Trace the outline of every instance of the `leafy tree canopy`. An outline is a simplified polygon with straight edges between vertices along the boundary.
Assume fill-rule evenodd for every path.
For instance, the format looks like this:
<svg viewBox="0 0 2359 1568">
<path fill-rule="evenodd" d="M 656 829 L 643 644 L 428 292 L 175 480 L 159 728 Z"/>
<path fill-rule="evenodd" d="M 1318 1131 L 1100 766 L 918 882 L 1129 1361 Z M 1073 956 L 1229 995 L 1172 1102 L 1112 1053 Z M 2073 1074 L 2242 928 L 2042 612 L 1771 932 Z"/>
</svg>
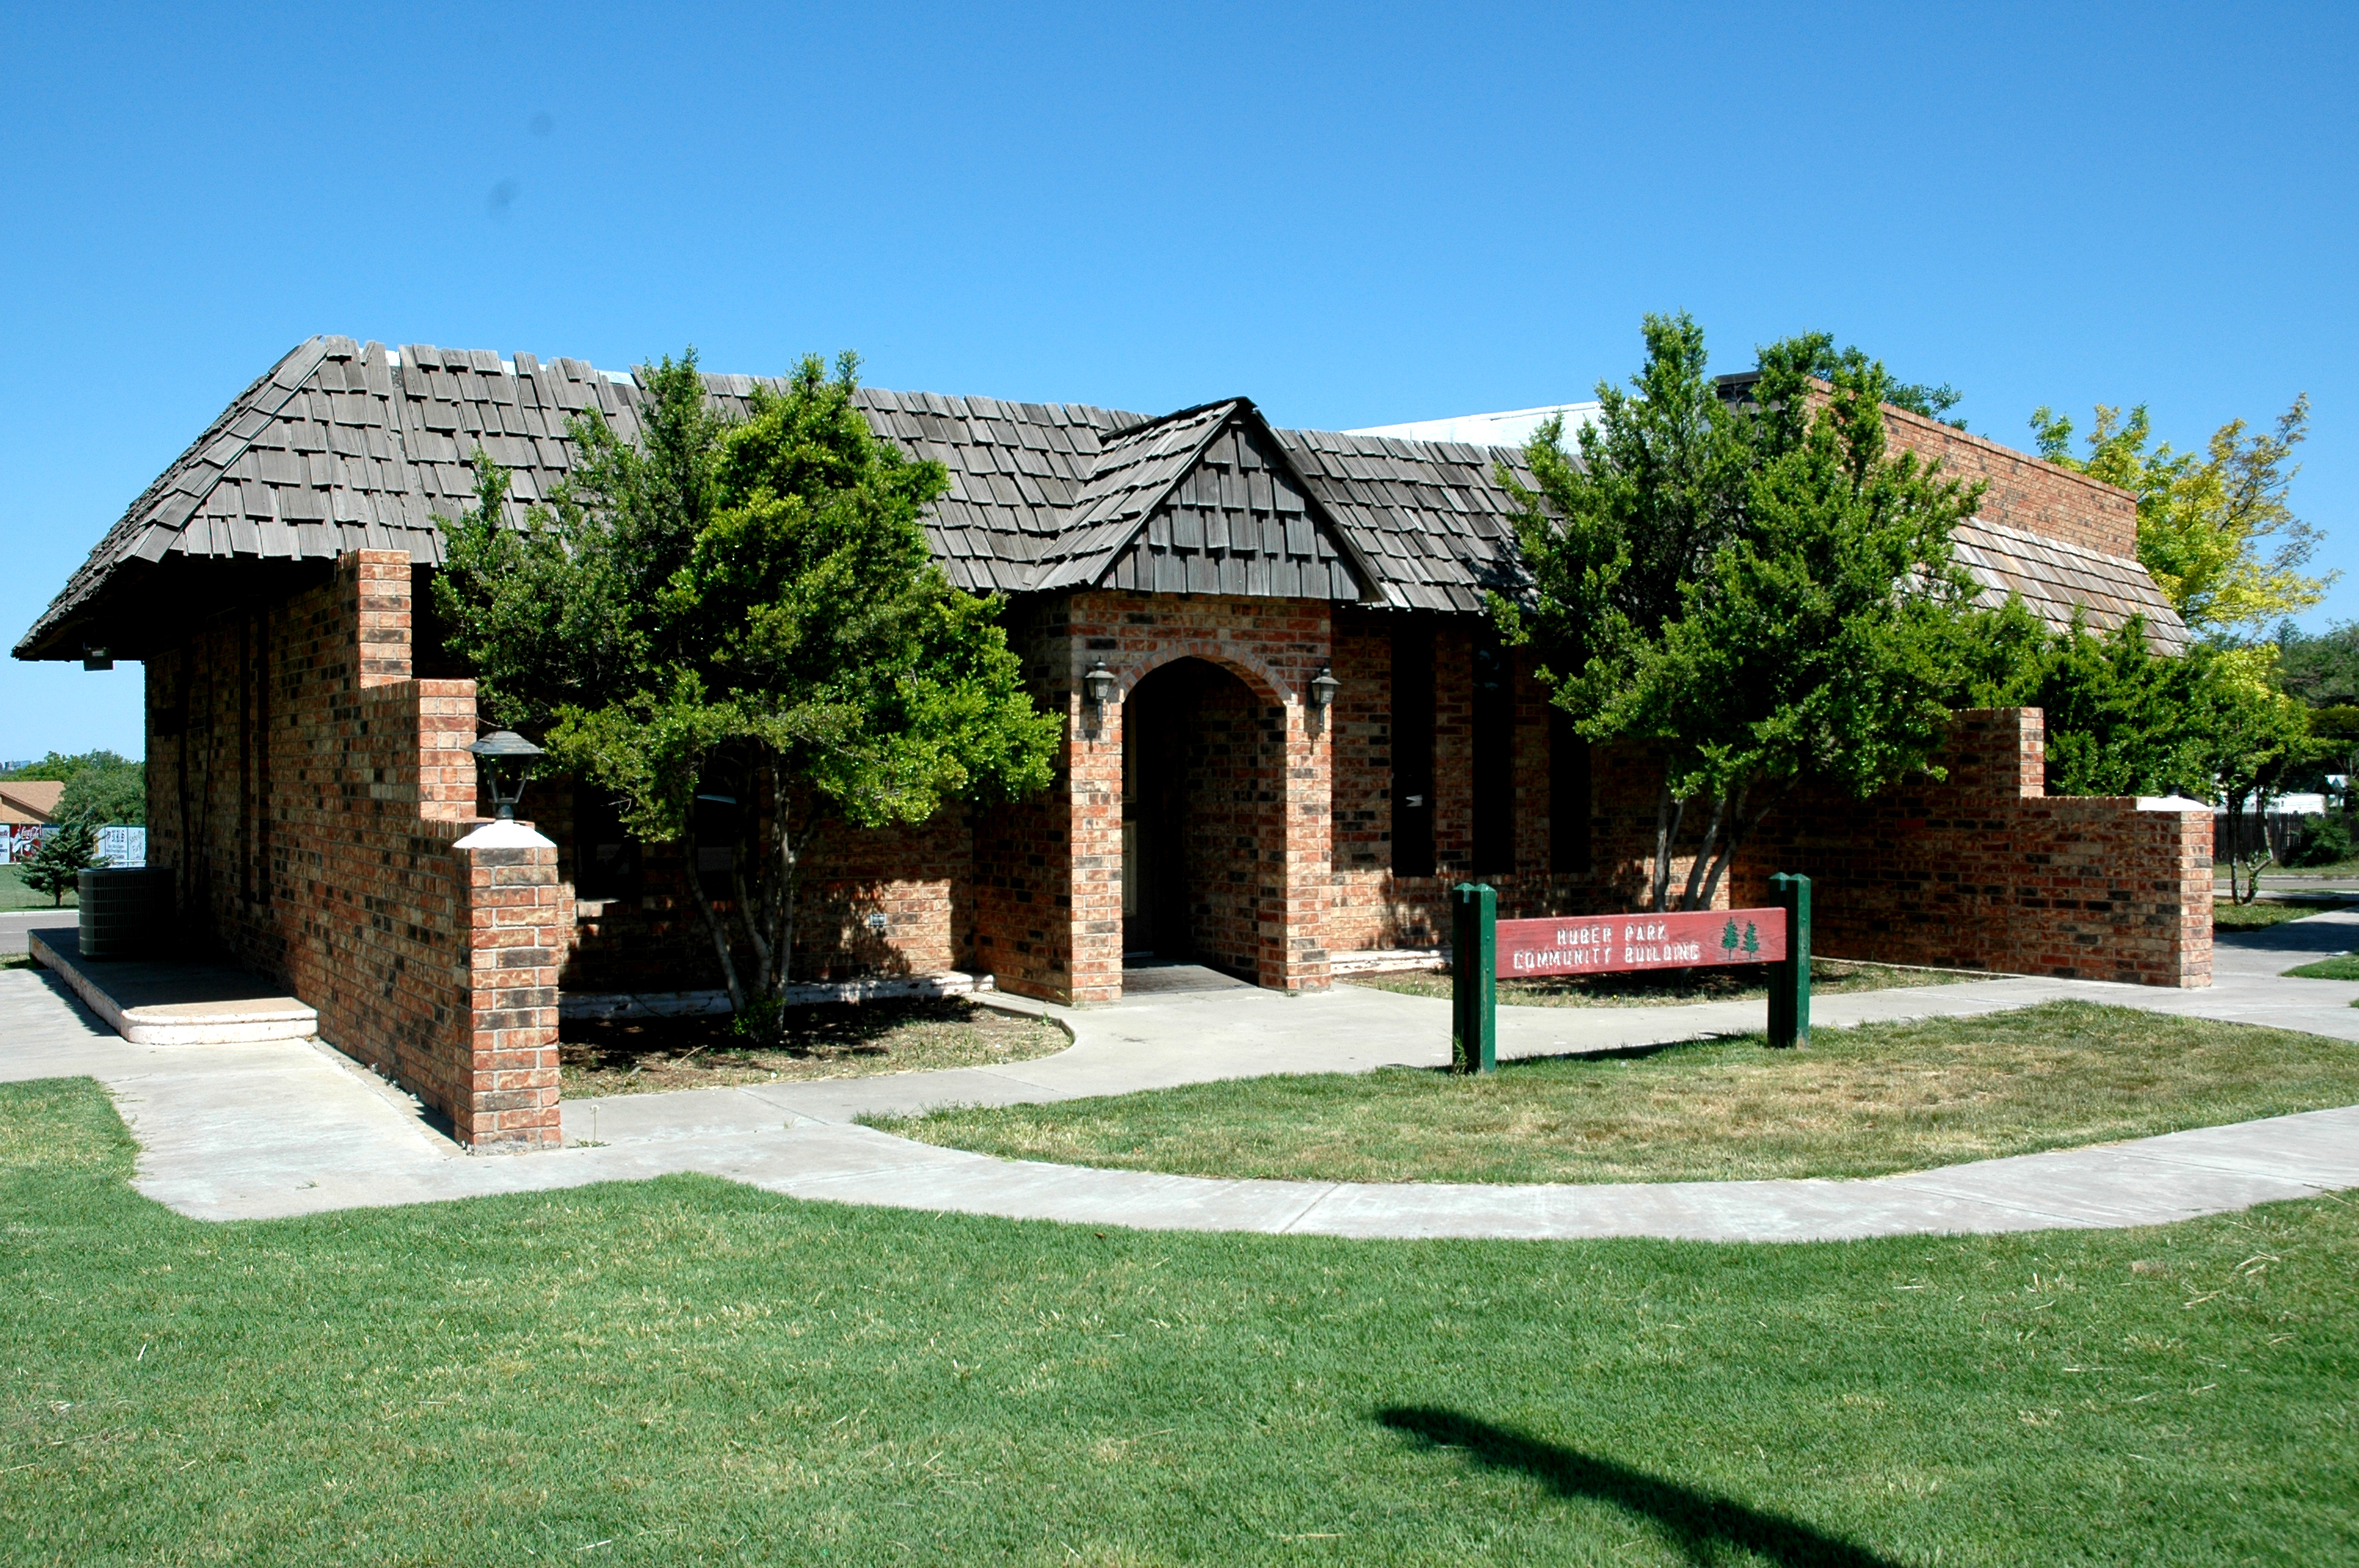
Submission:
<svg viewBox="0 0 2359 1568">
<path fill-rule="evenodd" d="M 2359 705 L 2359 622 L 2343 622 L 2320 634 L 2305 633 L 2288 619 L 2278 626 L 2274 638 L 2280 651 L 2279 674 L 2285 690 L 2315 708 Z"/>
<path fill-rule="evenodd" d="M 1882 407 L 1895 385 L 1881 365 L 1816 333 L 1765 347 L 1747 402 L 1724 401 L 1707 374 L 1701 330 L 1686 316 L 1646 319 L 1647 362 L 1627 391 L 1601 384 L 1599 416 L 1580 433 L 1578 454 L 1564 449 L 1560 423 L 1542 427 L 1526 452 L 1534 488 L 1502 468 L 1535 591 L 1527 603 L 1493 602 L 1505 635 L 1535 645 L 1541 676 L 1587 740 L 1646 741 L 1661 762 L 1652 905 L 1669 908 L 1670 871 L 1690 802 L 1701 818 L 1681 904 L 1707 907 L 1742 840 L 1789 786 L 1806 777 L 1833 783 L 1864 795 L 1928 763 L 1950 715 L 1944 697 L 1957 687 L 1969 583 L 1951 561 L 1950 534 L 1980 496 L 1886 443 Z"/>
<path fill-rule="evenodd" d="M 1821 380 L 1833 384 L 1839 371 L 1855 379 L 1872 373 L 1883 378 L 1879 395 L 1883 402 L 1962 430 L 1968 428 L 1965 419 L 1947 417 L 1949 410 L 1963 400 L 1963 394 L 1947 384 L 1902 383 L 1883 375 L 1882 367 L 1855 346 L 1835 351 L 1832 339 L 1817 335 L 1825 343 L 1811 365 L 1812 373 Z"/>
<path fill-rule="evenodd" d="M 556 765 L 611 790 L 628 828 L 647 841 L 684 841 L 695 861 L 698 794 L 728 795 L 741 806 L 727 900 L 692 881 L 735 1006 L 758 1020 L 790 979 L 798 874 L 814 838 L 836 822 L 872 827 L 924 821 L 949 801 L 1007 799 L 1046 786 L 1060 720 L 1032 707 L 992 602 L 956 591 L 932 563 L 919 515 L 948 485 L 940 464 L 914 461 L 873 435 L 853 400 L 855 360 L 803 360 L 782 395 L 757 390 L 743 420 L 723 420 L 707 400 L 692 351 L 647 373 L 640 444 L 626 443 L 592 413 L 569 428 L 579 455 L 571 481 L 518 532 L 499 524 L 507 476 L 479 453 L 477 506 L 467 519 L 445 522 L 450 560 L 435 589 L 455 650 L 478 671 L 481 698 L 499 721 L 540 732 Z M 733 937 L 752 952 L 751 975 L 741 973 Z"/>
<path fill-rule="evenodd" d="M 2287 498 L 2299 465 L 2288 465 L 2295 449 L 2308 436 L 2309 403 L 2305 393 L 2267 430 L 2249 432 L 2245 419 L 2231 420 L 2213 433 L 2202 452 L 2176 450 L 2167 442 L 2149 449 L 2152 431 L 2147 407 L 2097 406 L 2083 457 L 2072 453 L 2073 421 L 2043 405 L 2030 418 L 2042 458 L 2131 492 L 2137 498 L 2139 557 L 2190 628 L 2217 634 L 2255 628 L 2318 602 L 2335 574 L 2312 576 L 2302 571 L 2321 539 L 2319 531 L 2295 515 Z"/>
</svg>

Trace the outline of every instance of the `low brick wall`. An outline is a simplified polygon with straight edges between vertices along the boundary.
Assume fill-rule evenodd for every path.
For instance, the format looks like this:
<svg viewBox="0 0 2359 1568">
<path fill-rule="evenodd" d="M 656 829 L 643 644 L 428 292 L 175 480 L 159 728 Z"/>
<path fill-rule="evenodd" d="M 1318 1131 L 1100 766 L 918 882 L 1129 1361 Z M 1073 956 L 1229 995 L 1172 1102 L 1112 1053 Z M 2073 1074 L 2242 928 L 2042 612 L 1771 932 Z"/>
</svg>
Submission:
<svg viewBox="0 0 2359 1568">
<path fill-rule="evenodd" d="M 2141 811 L 2128 797 L 2048 797 L 2044 786 L 2044 718 L 2038 708 L 1976 710 L 1959 715 L 1941 759 L 1948 778 L 1910 784 L 1864 802 L 1826 794 L 1788 800 L 1775 811 L 1734 869 L 1734 898 L 1745 904 L 1766 903 L 1770 872 L 1799 871 L 1813 878 L 1814 948 L 1830 957 L 2189 988 L 2209 986 L 2212 974 L 2212 835 L 2208 812 Z"/>
<path fill-rule="evenodd" d="M 450 1118 L 456 1137 L 473 1147 L 541 1147 L 559 1141 L 556 974 L 571 908 L 550 846 L 462 847 L 477 818 L 473 682 L 411 678 L 412 570 L 406 551 L 349 554 L 306 586 L 256 607 L 229 611 L 148 667 L 148 786 L 151 863 L 176 867 L 182 918 L 240 962 L 273 978 L 319 1011 L 321 1038 L 407 1087 Z"/>
</svg>

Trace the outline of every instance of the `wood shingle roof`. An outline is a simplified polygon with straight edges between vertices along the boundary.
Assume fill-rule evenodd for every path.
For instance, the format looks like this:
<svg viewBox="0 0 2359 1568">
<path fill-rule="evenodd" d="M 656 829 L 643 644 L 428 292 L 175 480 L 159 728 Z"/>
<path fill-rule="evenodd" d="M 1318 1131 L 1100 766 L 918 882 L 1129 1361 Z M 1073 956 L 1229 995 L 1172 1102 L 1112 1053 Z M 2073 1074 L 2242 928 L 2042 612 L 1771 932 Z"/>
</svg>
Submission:
<svg viewBox="0 0 2359 1568">
<path fill-rule="evenodd" d="M 971 591 L 1028 592 L 1089 586 L 1334 599 L 1463 614 L 1481 611 L 1486 590 L 1514 591 L 1521 582 L 1507 496 L 1494 478 L 1495 463 L 1522 470 L 1519 452 L 1453 443 L 1271 428 L 1247 399 L 1234 398 L 1156 418 L 1106 408 L 862 388 L 857 398 L 873 428 L 915 457 L 942 462 L 951 486 L 925 521 L 935 556 L 953 583 Z M 318 338 L 299 346 L 245 392 L 125 513 L 15 650 L 20 658 L 79 657 L 86 642 L 136 658 L 163 570 L 180 561 L 309 563 L 363 548 L 406 549 L 421 564 L 443 558 L 436 515 L 457 517 L 473 503 L 470 455 L 478 445 L 512 473 L 509 506 L 516 522 L 571 472 L 567 421 L 593 408 L 626 439 L 637 435 L 638 384 L 580 361 Z M 2183 647 L 2185 632 L 2138 564 L 2009 529 L 1972 525 L 1959 532 L 1959 558 L 1991 594 L 2015 590 L 2051 622 L 2080 606 L 2101 629 L 2142 611 L 2157 646 Z M 772 378 L 707 374 L 713 400 L 733 414 Z"/>
</svg>

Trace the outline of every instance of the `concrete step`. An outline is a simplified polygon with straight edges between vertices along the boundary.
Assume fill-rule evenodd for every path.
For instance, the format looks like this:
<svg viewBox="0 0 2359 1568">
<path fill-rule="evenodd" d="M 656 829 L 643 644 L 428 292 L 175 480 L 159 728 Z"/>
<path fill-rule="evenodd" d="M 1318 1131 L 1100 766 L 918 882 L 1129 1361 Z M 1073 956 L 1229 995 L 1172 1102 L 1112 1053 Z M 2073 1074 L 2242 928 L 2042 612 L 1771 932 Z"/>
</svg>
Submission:
<svg viewBox="0 0 2359 1568">
<path fill-rule="evenodd" d="M 27 938 L 34 961 L 56 972 L 103 1021 L 133 1044 L 195 1045 L 309 1040 L 318 1036 L 317 1010 L 249 973 L 225 964 L 142 960 L 93 961 L 82 957 L 78 928 L 34 929 Z"/>
</svg>

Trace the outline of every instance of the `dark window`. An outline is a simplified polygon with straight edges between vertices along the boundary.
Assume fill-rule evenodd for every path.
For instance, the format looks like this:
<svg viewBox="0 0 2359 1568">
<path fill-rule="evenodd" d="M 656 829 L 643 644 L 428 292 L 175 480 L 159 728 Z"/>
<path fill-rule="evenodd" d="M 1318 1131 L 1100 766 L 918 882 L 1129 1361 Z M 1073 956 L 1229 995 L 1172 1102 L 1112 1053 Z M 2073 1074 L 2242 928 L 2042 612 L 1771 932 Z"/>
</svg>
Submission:
<svg viewBox="0 0 2359 1568">
<path fill-rule="evenodd" d="M 1435 872 L 1434 760 L 1435 694 L 1433 664 L 1434 642 L 1430 625 L 1421 620 L 1406 619 L 1393 632 L 1391 665 L 1392 688 L 1392 870 L 1397 876 L 1429 877 Z"/>
<path fill-rule="evenodd" d="M 1472 767 L 1473 871 L 1478 874 L 1509 873 L 1515 870 L 1513 748 L 1514 708 L 1511 653 L 1501 645 L 1495 630 L 1486 624 L 1475 635 L 1473 650 L 1473 688 Z"/>
<path fill-rule="evenodd" d="M 740 825 L 740 809 L 734 795 L 712 793 L 696 796 L 694 830 L 697 844 L 695 870 L 709 899 L 725 899 L 734 896 L 731 878 Z"/>
<path fill-rule="evenodd" d="M 576 897 L 586 900 L 635 899 L 638 896 L 638 846 L 625 832 L 613 800 L 604 791 L 587 786 L 576 790 L 574 804 Z"/>
<path fill-rule="evenodd" d="M 1587 873 L 1592 868 L 1592 778 L 1590 744 L 1574 731 L 1571 717 L 1562 708 L 1549 707 L 1550 870 L 1558 873 Z"/>
</svg>

